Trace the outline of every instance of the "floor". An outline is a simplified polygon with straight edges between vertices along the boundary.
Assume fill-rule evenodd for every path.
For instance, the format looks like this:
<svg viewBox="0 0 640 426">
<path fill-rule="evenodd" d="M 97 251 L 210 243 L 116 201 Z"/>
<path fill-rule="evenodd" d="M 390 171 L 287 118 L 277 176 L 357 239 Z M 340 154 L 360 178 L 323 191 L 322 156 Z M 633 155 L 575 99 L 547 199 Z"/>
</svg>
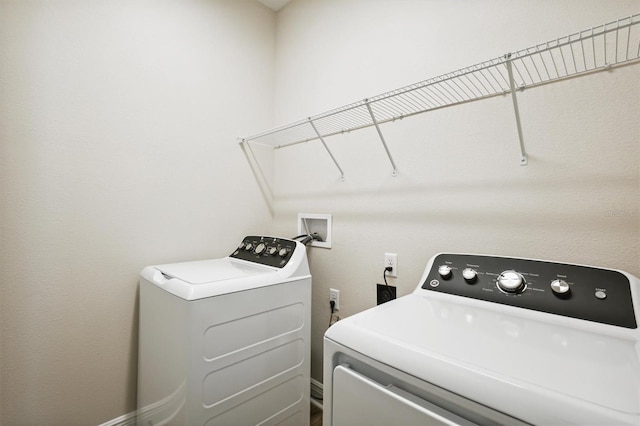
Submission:
<svg viewBox="0 0 640 426">
<path fill-rule="evenodd" d="M 322 426 L 322 410 L 313 404 L 311 404 L 310 415 L 310 426 Z"/>
</svg>

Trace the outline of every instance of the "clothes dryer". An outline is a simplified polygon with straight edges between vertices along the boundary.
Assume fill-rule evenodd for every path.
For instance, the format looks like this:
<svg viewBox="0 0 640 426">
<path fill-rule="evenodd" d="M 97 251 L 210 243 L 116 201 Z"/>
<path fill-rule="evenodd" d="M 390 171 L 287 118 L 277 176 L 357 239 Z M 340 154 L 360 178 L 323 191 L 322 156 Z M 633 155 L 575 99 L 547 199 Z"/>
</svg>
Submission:
<svg viewBox="0 0 640 426">
<path fill-rule="evenodd" d="M 344 319 L 329 328 L 324 338 L 324 425 L 480 425 L 640 425 L 640 280 L 627 272 L 595 267 L 538 260 L 495 256 L 442 253 L 431 258 L 417 287 L 413 293 Z"/>
<path fill-rule="evenodd" d="M 311 282 L 305 246 L 297 241 L 275 237 L 249 236 L 226 258 L 145 267 L 141 274 L 140 284 L 138 410 L 137 423 L 145 426 L 165 424 L 188 425 L 303 425 L 309 422 L 310 356 L 310 320 Z"/>
</svg>

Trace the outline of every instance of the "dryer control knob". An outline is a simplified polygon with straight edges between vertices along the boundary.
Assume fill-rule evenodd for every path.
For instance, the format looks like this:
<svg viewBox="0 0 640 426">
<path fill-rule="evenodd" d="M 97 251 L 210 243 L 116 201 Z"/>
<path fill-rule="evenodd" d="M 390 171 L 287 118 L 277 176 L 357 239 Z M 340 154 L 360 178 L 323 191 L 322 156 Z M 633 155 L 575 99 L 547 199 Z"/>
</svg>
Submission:
<svg viewBox="0 0 640 426">
<path fill-rule="evenodd" d="M 285 257 L 287 255 L 288 251 L 286 248 L 281 248 L 278 253 L 281 257 Z"/>
<path fill-rule="evenodd" d="M 463 277 L 466 282 L 470 284 L 474 283 L 477 279 L 477 273 L 474 269 L 470 268 L 465 268 L 462 272 Z"/>
<path fill-rule="evenodd" d="M 271 246 L 271 247 L 268 248 L 267 252 L 269 255 L 274 256 L 277 252 L 278 251 L 276 247 Z"/>
<path fill-rule="evenodd" d="M 247 243 L 244 248 L 247 251 L 251 251 L 253 249 L 253 245 L 251 243 Z"/>
<path fill-rule="evenodd" d="M 260 243 L 256 246 L 255 251 L 255 253 L 259 255 L 263 253 L 266 249 L 266 245 L 264 243 Z"/>
<path fill-rule="evenodd" d="M 511 270 L 507 270 L 502 272 L 499 276 L 497 280 L 497 285 L 499 289 L 505 292 L 510 293 L 521 293 L 525 290 L 526 286 L 526 282 L 523 276 L 519 273 L 515 271 Z"/>
<path fill-rule="evenodd" d="M 438 272 L 440 276 L 444 279 L 448 279 L 451 278 L 452 273 L 452 269 L 449 265 L 443 264 L 445 265 L 440 265 L 438 268 Z"/>
<path fill-rule="evenodd" d="M 570 294 L 570 288 L 569 284 L 565 281 L 560 279 L 555 279 L 557 280 L 552 281 L 550 285 L 552 290 L 554 294 L 560 297 L 568 297 Z"/>
</svg>

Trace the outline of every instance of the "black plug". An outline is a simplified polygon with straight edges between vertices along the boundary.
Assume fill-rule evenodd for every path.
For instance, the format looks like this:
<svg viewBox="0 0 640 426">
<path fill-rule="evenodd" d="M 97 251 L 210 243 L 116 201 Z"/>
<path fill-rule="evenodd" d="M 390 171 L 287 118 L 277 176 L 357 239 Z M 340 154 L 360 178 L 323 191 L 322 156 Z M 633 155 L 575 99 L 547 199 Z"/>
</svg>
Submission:
<svg viewBox="0 0 640 426">
<path fill-rule="evenodd" d="M 385 266 L 385 272 L 389 272 L 392 271 L 393 268 L 391 266 L 387 266 L 386 268 Z"/>
<path fill-rule="evenodd" d="M 331 313 L 333 314 L 335 310 L 335 302 L 336 304 L 335 300 L 330 300 L 330 305 Z"/>
</svg>

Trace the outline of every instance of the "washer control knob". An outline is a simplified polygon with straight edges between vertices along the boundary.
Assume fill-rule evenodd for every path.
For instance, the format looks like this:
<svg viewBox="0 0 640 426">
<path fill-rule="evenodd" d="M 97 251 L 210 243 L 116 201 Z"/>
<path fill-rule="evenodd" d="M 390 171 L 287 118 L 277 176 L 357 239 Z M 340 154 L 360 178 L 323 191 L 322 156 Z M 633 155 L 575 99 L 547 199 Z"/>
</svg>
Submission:
<svg viewBox="0 0 640 426">
<path fill-rule="evenodd" d="M 499 276 L 497 280 L 497 285 L 499 289 L 505 292 L 514 294 L 521 293 L 525 290 L 526 286 L 526 282 L 523 276 L 519 273 L 515 271 L 511 270 L 507 270 L 502 272 Z"/>
<path fill-rule="evenodd" d="M 452 274 L 452 270 L 450 266 L 449 265 L 443 264 L 438 267 L 438 272 L 440 276 L 444 279 L 448 279 L 451 278 Z"/>
<path fill-rule="evenodd" d="M 267 248 L 265 244 L 264 243 L 260 243 L 256 246 L 255 251 L 255 253 L 259 255 L 263 253 L 266 249 Z"/>
<path fill-rule="evenodd" d="M 470 268 L 465 268 L 462 272 L 463 277 L 466 282 L 470 284 L 475 282 L 477 279 L 477 273 L 474 269 Z"/>
<path fill-rule="evenodd" d="M 285 257 L 287 255 L 288 251 L 286 248 L 281 248 L 278 253 L 280 257 Z"/>
<path fill-rule="evenodd" d="M 247 251 L 251 251 L 253 249 L 253 245 L 251 243 L 247 243 L 244 248 L 246 252 Z"/>
<path fill-rule="evenodd" d="M 566 281 L 559 279 L 555 279 L 557 280 L 552 281 L 550 285 L 551 288 L 554 294 L 560 297 L 568 297 L 570 294 L 571 290 L 569 285 Z"/>
<path fill-rule="evenodd" d="M 276 247 L 272 246 L 268 248 L 267 253 L 272 256 L 274 256 L 277 252 L 278 251 Z"/>
</svg>

